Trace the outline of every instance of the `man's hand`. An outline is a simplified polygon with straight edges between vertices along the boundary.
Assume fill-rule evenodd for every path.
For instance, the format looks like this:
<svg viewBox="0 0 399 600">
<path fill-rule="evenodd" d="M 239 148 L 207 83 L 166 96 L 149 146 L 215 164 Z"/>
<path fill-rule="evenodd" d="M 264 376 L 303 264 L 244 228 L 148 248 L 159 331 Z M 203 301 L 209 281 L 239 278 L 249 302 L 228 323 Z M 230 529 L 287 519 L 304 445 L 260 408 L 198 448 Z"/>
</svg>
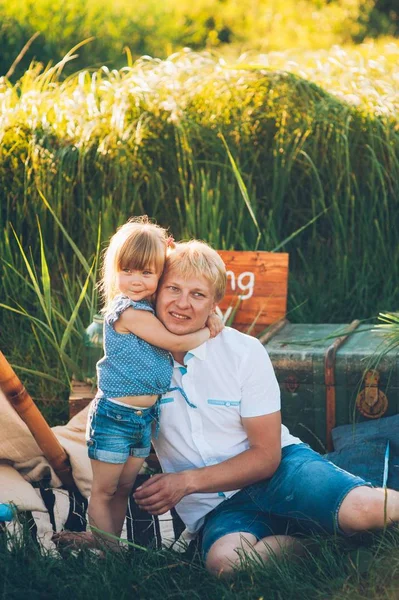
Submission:
<svg viewBox="0 0 399 600">
<path fill-rule="evenodd" d="M 138 506 L 142 509 L 154 515 L 162 515 L 173 507 L 186 495 L 190 493 L 188 486 L 188 472 L 182 472 L 180 473 L 173 473 L 169 474 L 165 473 L 155 475 L 142 484 L 136 491 L 133 496 Z"/>
<path fill-rule="evenodd" d="M 211 313 L 208 318 L 206 322 L 206 326 L 209 328 L 210 332 L 210 337 L 213 338 L 217 336 L 223 329 L 224 328 L 224 324 L 220 317 L 214 313 Z"/>
</svg>

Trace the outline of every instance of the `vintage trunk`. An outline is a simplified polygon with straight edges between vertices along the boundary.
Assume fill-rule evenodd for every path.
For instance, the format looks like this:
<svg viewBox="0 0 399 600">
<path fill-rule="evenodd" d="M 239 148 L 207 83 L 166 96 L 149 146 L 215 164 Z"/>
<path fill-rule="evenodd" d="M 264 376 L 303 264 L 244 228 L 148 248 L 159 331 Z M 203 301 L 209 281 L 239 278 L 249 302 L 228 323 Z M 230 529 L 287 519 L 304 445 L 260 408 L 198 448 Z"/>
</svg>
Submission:
<svg viewBox="0 0 399 600">
<path fill-rule="evenodd" d="M 399 396 L 398 349 L 385 353 L 386 342 L 381 332 L 377 332 L 369 326 L 361 325 L 356 321 L 351 326 L 332 324 L 286 324 L 265 343 L 276 373 L 281 388 L 283 422 L 287 425 L 292 433 L 311 445 L 315 449 L 322 452 L 332 450 L 331 429 L 335 426 L 397 414 L 399 409 Z M 350 327 L 352 332 L 345 336 Z"/>
</svg>

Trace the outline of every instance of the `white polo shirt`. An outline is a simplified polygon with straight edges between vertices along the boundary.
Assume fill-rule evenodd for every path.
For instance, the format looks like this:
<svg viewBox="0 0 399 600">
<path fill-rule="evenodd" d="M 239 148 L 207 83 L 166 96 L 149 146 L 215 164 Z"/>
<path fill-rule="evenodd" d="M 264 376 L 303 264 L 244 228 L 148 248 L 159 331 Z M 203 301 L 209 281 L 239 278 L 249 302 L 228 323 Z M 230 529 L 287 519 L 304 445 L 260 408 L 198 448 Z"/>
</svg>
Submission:
<svg viewBox="0 0 399 600">
<path fill-rule="evenodd" d="M 161 399 L 160 429 L 158 438 L 152 441 L 164 473 L 168 473 L 214 465 L 240 454 L 250 447 L 240 417 L 254 417 L 269 414 L 280 410 L 280 390 L 268 354 L 259 340 L 230 328 L 226 328 L 218 335 L 185 355 L 185 367 L 175 362 L 171 387 L 180 386 L 196 409 L 189 406 L 179 391 L 168 392 Z M 193 533 L 201 527 L 205 515 L 223 501 L 239 490 L 225 492 L 192 494 L 183 498 L 175 507 L 189 531 Z M 292 436 L 286 427 L 282 425 L 281 438 L 282 447 L 301 442 L 298 438 Z"/>
</svg>

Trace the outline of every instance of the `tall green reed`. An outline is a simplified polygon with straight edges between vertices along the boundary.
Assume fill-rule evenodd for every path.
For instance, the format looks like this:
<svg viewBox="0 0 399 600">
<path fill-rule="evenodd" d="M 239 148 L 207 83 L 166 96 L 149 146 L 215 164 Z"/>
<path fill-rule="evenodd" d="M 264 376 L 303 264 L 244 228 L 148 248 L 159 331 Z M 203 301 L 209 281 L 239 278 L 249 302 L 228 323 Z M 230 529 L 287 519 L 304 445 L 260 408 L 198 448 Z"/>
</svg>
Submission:
<svg viewBox="0 0 399 600">
<path fill-rule="evenodd" d="M 8 259 L 2 258 L 5 274 L 4 278 L 11 304 L 0 303 L 0 309 L 27 320 L 40 357 L 39 361 L 32 360 L 33 366 L 39 362 L 44 366 L 42 371 L 19 364 L 13 366 L 18 370 L 68 387 L 72 376 L 81 377 L 82 363 L 80 352 L 83 333 L 86 326 L 82 317 L 82 312 L 90 320 L 97 309 L 96 278 L 100 248 L 100 231 L 99 227 L 95 252 L 90 265 L 56 215 L 40 190 L 39 192 L 44 204 L 52 215 L 54 221 L 73 250 L 74 260 L 67 264 L 64 256 L 56 252 L 58 272 L 51 271 L 48 260 L 49 250 L 45 244 L 39 218 L 37 218 L 37 231 L 40 247 L 40 261 L 38 266 L 31 251 L 26 252 L 16 232 L 12 229 L 24 268 L 20 270 L 16 265 L 15 257 L 8 251 Z M 54 368 L 54 357 L 58 365 L 57 376 L 51 375 Z M 7 237 L 7 250 L 11 247 Z M 19 284 L 17 288 L 13 285 L 16 280 Z"/>
</svg>

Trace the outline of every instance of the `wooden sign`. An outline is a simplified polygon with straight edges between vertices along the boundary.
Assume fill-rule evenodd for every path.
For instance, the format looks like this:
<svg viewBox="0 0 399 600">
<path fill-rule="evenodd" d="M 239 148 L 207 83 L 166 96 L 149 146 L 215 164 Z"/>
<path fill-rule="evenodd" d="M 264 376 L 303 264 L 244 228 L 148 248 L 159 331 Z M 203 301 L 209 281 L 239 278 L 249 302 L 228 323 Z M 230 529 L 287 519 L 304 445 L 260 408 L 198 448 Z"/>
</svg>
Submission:
<svg viewBox="0 0 399 600">
<path fill-rule="evenodd" d="M 226 266 L 227 272 L 227 281 L 226 294 L 223 300 L 219 305 L 217 311 L 226 323 L 233 318 L 234 327 L 244 332 L 248 332 L 253 335 L 257 334 L 286 315 L 288 286 L 288 269 L 289 257 L 288 253 L 257 252 L 243 251 L 218 251 Z"/>
</svg>

